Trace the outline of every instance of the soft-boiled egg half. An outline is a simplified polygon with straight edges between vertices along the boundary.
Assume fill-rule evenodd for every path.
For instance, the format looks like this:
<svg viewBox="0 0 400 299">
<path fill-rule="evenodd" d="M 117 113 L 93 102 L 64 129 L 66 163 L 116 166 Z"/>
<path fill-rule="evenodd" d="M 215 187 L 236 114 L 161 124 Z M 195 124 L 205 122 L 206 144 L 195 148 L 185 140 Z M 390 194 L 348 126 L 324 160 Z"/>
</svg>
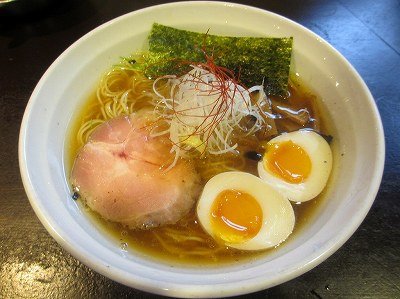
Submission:
<svg viewBox="0 0 400 299">
<path fill-rule="evenodd" d="M 313 131 L 307 130 L 301 130 L 283 134 L 270 140 L 266 146 L 266 151 L 262 159 L 258 164 L 258 173 L 260 178 L 279 191 L 283 196 L 291 201 L 298 202 L 302 202 L 310 200 L 316 197 L 324 189 L 329 177 L 332 166 L 332 152 L 330 147 L 326 140 L 319 134 Z"/>
<path fill-rule="evenodd" d="M 212 178 L 206 183 L 197 205 L 197 215 L 200 223 L 207 233 L 217 240 L 222 242 L 227 246 L 244 250 L 258 250 L 273 247 L 278 245 L 286 239 L 292 232 L 295 222 L 294 212 L 291 203 L 286 199 L 277 191 L 258 177 L 248 173 L 232 171 L 234 172 L 225 172 L 217 175 Z"/>
</svg>

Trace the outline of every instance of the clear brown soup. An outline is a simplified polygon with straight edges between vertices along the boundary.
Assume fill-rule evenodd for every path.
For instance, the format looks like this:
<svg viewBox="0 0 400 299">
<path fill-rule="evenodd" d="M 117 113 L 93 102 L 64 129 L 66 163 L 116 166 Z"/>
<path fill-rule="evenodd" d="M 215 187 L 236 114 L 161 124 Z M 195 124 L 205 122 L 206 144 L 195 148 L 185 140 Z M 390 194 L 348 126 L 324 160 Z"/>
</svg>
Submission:
<svg viewBox="0 0 400 299">
<path fill-rule="evenodd" d="M 183 219 L 176 224 L 148 230 L 130 230 L 117 223 L 106 221 L 86 207 L 82 199 L 78 199 L 77 202 L 99 229 L 115 241 L 116 246 L 120 246 L 121 250 L 143 255 L 153 260 L 161 261 L 165 263 L 208 266 L 240 262 L 266 255 L 277 248 L 253 252 L 231 249 L 219 244 L 204 232 L 198 223 L 194 210 Z M 318 98 L 299 82 L 290 81 L 289 90 L 289 96 L 284 99 L 277 97 L 271 97 L 272 104 L 270 112 L 277 115 L 281 115 L 281 118 L 273 120 L 273 133 L 259 132 L 257 136 L 244 139 L 237 135 L 240 144 L 236 155 L 227 154 L 225 158 L 230 167 L 256 174 L 256 167 L 257 161 L 251 159 L 251 153 L 262 153 L 263 145 L 259 142 L 259 138 L 267 140 L 278 134 L 305 128 L 313 129 L 325 135 L 329 135 L 327 115 L 322 113 Z M 146 106 L 147 97 L 142 94 L 151 93 L 152 82 L 131 70 L 127 69 L 115 69 L 105 76 L 111 76 L 112 80 L 107 83 L 110 91 L 116 94 L 122 90 L 131 89 L 130 96 L 134 102 L 133 110 Z M 73 121 L 70 132 L 70 139 L 66 147 L 68 171 L 72 168 L 73 162 L 82 144 L 82 138 L 76 138 L 83 123 L 91 119 L 107 119 L 101 112 L 98 97 L 100 92 L 94 91 L 81 108 Z M 324 192 L 316 198 L 310 201 L 299 204 L 292 203 L 295 212 L 296 222 L 293 233 L 280 247 L 284 246 L 300 232 L 314 216 L 323 201 Z M 211 177 L 225 169 L 218 169 L 208 166 L 214 162 L 209 159 L 198 159 L 196 163 L 205 183 Z M 106 81 L 103 77 L 102 84 Z M 86 134 L 90 135 L 90 129 Z"/>
</svg>

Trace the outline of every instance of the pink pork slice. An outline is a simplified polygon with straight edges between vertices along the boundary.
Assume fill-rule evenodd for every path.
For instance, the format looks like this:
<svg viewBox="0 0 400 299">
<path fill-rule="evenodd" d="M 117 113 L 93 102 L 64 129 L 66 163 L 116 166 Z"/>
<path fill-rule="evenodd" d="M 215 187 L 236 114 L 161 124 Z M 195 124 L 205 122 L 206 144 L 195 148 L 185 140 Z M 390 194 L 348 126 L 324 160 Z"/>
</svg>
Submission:
<svg viewBox="0 0 400 299">
<path fill-rule="evenodd" d="M 170 153 L 171 143 L 167 136 L 151 137 L 149 133 L 150 114 L 140 113 L 115 118 L 99 126 L 92 134 L 89 141 L 80 151 L 75 161 L 71 176 L 71 183 L 90 208 L 99 214 L 105 219 L 121 223 L 131 228 L 146 228 L 175 223 L 190 211 L 200 192 L 200 178 L 195 169 L 194 165 L 190 161 L 181 159 L 169 172 L 164 171 L 172 161 L 174 156 Z"/>
</svg>

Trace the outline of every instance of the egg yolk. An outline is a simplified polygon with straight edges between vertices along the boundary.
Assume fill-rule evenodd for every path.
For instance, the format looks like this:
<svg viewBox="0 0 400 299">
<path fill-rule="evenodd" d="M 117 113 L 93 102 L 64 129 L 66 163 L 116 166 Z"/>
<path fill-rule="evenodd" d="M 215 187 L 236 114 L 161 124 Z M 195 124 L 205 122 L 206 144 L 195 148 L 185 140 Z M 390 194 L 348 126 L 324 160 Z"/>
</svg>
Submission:
<svg viewBox="0 0 400 299">
<path fill-rule="evenodd" d="M 245 192 L 232 189 L 228 190 L 225 190 L 218 194 L 211 208 L 211 223 L 216 236 L 228 243 L 241 243 L 257 235 L 262 225 L 263 215 L 261 206 L 253 196 Z"/>
<path fill-rule="evenodd" d="M 285 142 L 268 144 L 266 154 L 263 161 L 265 168 L 270 170 L 275 175 L 281 178 L 287 182 L 297 184 L 302 182 L 307 179 L 311 172 L 312 165 L 310 157 L 304 149 L 290 140 Z"/>
</svg>

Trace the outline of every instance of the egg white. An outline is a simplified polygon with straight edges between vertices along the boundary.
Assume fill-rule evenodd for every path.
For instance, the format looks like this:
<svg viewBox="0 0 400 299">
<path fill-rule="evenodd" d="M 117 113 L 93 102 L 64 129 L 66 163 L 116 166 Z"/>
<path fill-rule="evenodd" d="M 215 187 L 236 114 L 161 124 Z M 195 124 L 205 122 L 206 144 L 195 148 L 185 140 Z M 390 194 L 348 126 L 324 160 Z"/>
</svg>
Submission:
<svg viewBox="0 0 400 299">
<path fill-rule="evenodd" d="M 269 143 L 279 143 L 287 141 L 291 141 L 301 147 L 308 155 L 311 161 L 311 172 L 305 181 L 297 184 L 287 182 L 264 167 L 264 162 L 262 159 L 258 164 L 258 171 L 259 177 L 271 186 L 276 189 L 286 198 L 291 201 L 298 202 L 304 202 L 312 199 L 322 192 L 326 185 L 332 168 L 332 152 L 330 147 L 326 140 L 319 134 L 313 131 L 307 130 L 301 130 L 283 134 L 270 140 Z"/>
<path fill-rule="evenodd" d="M 233 189 L 248 193 L 256 199 L 261 207 L 263 215 L 262 225 L 257 235 L 241 243 L 225 243 L 225 245 L 231 247 L 243 250 L 258 250 L 273 247 L 278 245 L 286 239 L 293 231 L 295 220 L 294 212 L 291 203 L 287 200 L 278 192 L 256 176 L 249 173 L 234 171 L 232 172 L 226 172 L 216 175 L 207 182 L 201 195 L 197 205 L 197 215 L 200 223 L 206 232 L 215 238 L 218 239 L 211 222 L 211 210 L 214 201 L 221 192 L 225 190 Z"/>
</svg>

